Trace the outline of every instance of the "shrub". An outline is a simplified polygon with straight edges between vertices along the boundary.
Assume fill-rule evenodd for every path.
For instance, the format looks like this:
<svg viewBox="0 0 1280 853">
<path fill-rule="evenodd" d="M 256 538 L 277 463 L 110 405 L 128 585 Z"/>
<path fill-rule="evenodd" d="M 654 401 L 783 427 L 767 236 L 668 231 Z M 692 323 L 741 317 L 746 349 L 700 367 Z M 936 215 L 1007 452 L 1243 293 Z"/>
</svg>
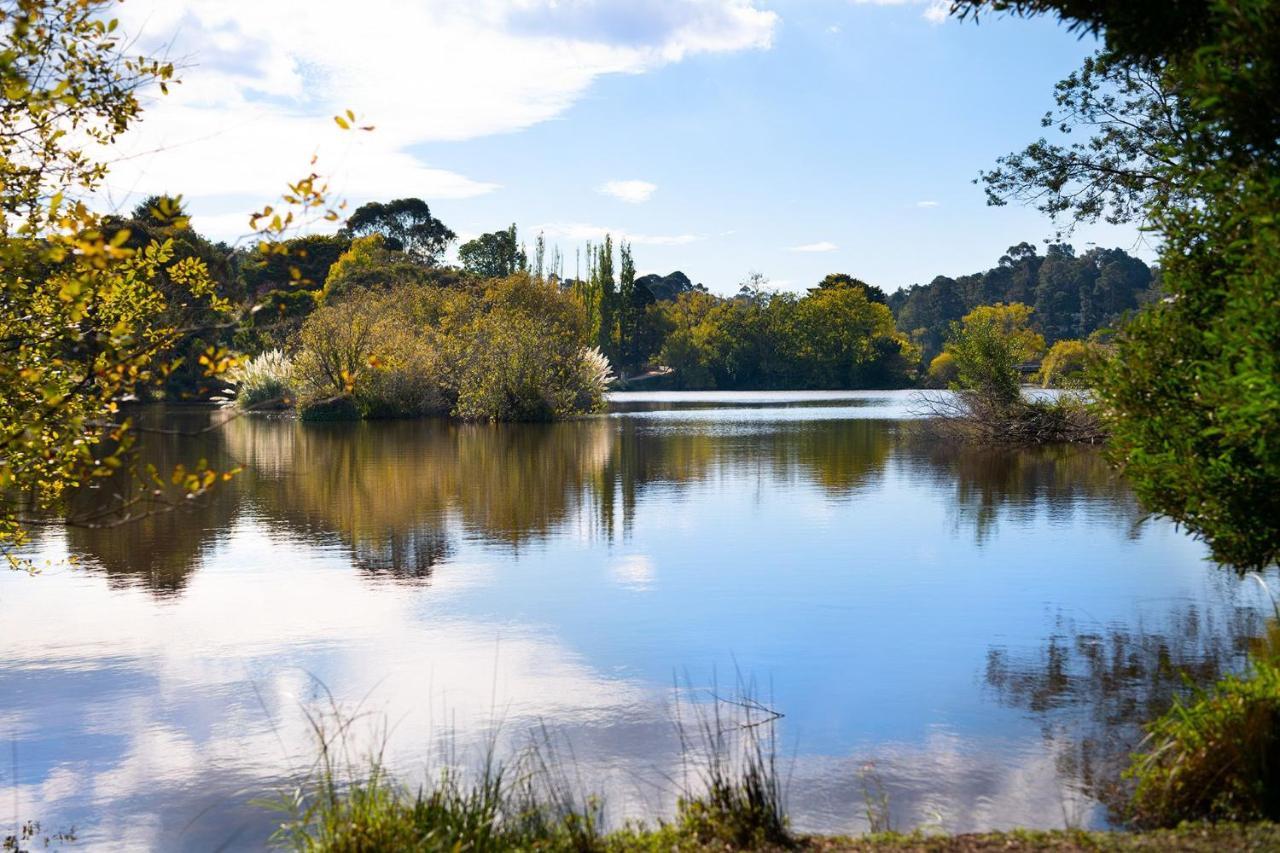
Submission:
<svg viewBox="0 0 1280 853">
<path fill-rule="evenodd" d="M 317 310 L 306 321 L 299 336 L 302 347 L 297 363 L 304 417 L 332 419 L 345 415 L 363 417 L 407 417 L 447 413 L 451 401 L 442 385 L 442 372 L 434 339 L 416 324 L 416 310 L 424 299 L 412 289 L 399 289 L 383 293 L 360 291 Z"/>
<path fill-rule="evenodd" d="M 356 290 L 325 304 L 306 320 L 299 336 L 301 351 L 296 363 L 304 417 L 406 417 L 450 414 L 472 420 L 513 421 L 549 420 L 599 409 L 612 375 L 607 359 L 597 350 L 584 349 L 585 325 L 580 304 L 554 287 L 523 274 L 490 283 L 485 291 L 408 283 L 386 290 Z"/>
<path fill-rule="evenodd" d="M 945 388 L 957 380 L 958 371 L 954 356 L 948 352 L 943 352 L 932 359 L 927 370 L 927 377 L 930 387 Z"/>
<path fill-rule="evenodd" d="M 1014 406 L 1021 398 L 1019 365 L 1037 357 L 1044 347 L 1044 338 L 1027 327 L 1032 309 L 1020 303 L 980 306 L 965 316 L 961 323 L 954 324 L 946 350 L 955 360 L 956 374 L 955 387 L 980 395 L 990 404 L 999 407 Z"/>
<path fill-rule="evenodd" d="M 481 298 L 479 308 L 462 327 L 450 332 L 446 345 L 452 385 L 458 397 L 452 414 L 465 419 L 499 421 L 542 421 L 592 411 L 601 407 L 609 370 L 602 354 L 584 350 L 585 320 L 581 306 L 558 289 L 521 274 L 492 283 Z"/>
<path fill-rule="evenodd" d="M 243 410 L 275 408 L 285 408 L 293 404 L 296 396 L 293 384 L 293 364 L 283 351 L 277 349 L 266 351 L 229 371 L 227 378 L 235 387 L 235 405 Z"/>
<path fill-rule="evenodd" d="M 1052 345 L 1042 362 L 1039 374 L 1042 387 L 1081 387 L 1087 370 L 1097 356 L 1097 347 L 1080 340 L 1059 340 Z"/>
<path fill-rule="evenodd" d="M 1127 774 L 1137 782 L 1133 800 L 1134 821 L 1146 826 L 1171 826 L 1187 820 L 1280 820 L 1280 669 L 1272 659 L 1255 660 L 1252 671 L 1247 677 L 1229 676 L 1189 705 L 1175 701 L 1173 708 L 1150 725 L 1145 751 L 1135 757 Z"/>
</svg>

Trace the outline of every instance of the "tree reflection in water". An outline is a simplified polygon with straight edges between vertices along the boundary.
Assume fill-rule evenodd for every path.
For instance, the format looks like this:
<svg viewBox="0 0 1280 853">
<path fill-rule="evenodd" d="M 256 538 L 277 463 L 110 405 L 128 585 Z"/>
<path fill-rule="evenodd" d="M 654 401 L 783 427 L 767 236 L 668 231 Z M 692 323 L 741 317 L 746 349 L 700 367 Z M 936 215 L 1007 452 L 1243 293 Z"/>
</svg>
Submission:
<svg viewBox="0 0 1280 853">
<path fill-rule="evenodd" d="M 1036 653 L 1018 654 L 1000 646 L 990 648 L 984 678 L 1001 703 L 1028 711 L 1038 720 L 1044 737 L 1056 752 L 1058 774 L 1107 806 L 1113 821 L 1122 822 L 1129 786 L 1122 774 L 1143 735 L 1143 725 L 1168 709 L 1175 697 L 1185 697 L 1246 666 L 1248 651 L 1269 626 L 1263 610 L 1235 602 L 1241 580 L 1225 573 L 1213 580 L 1215 604 L 1204 607 L 1188 606 L 1169 615 L 1160 628 L 1147 630 L 1139 620 L 1136 627 L 1087 625 L 1059 615 L 1055 631 Z"/>
<path fill-rule="evenodd" d="M 665 420 L 640 417 L 591 418 L 553 424 L 458 424 L 440 420 L 317 424 L 276 417 L 240 417 L 211 431 L 148 436 L 143 453 L 162 471 L 181 460 L 203 457 L 218 467 L 244 466 L 243 474 L 182 512 L 160 513 L 135 524 L 103 530 L 70 529 L 70 546 L 121 583 L 141 583 L 161 595 L 180 591 L 206 551 L 243 521 L 264 527 L 280 549 L 289 549 L 291 540 L 347 548 L 354 566 L 373 576 L 421 583 L 466 540 L 517 555 L 551 536 L 568 533 L 611 540 L 629 537 L 642 496 L 684 492 L 700 484 L 733 483 L 735 488 L 805 487 L 837 501 L 883 487 L 886 476 L 929 489 L 928 501 L 943 495 L 956 529 L 970 528 L 980 545 L 1002 524 L 1067 523 L 1080 510 L 1125 517 L 1136 532 L 1142 516 L 1126 489 L 1096 452 L 1074 448 L 992 450 L 929 441 L 903 422 L 851 418 L 775 420 L 765 415 L 758 418 Z M 78 499 L 100 502 L 126 486 L 112 483 Z M 193 430 L 209 422 L 208 410 L 187 413 Z"/>
</svg>

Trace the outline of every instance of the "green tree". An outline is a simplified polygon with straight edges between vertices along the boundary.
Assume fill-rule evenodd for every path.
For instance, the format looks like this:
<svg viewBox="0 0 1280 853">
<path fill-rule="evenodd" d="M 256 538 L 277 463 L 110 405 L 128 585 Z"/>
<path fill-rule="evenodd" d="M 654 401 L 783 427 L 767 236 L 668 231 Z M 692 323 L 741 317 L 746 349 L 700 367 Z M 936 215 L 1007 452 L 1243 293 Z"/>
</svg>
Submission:
<svg viewBox="0 0 1280 853">
<path fill-rule="evenodd" d="M 1243 568 L 1266 566 L 1280 558 L 1280 282 L 1280 88 L 1280 5 L 1271 0 L 1188 0 L 1174 4 L 1150 2 L 1107 3 L 1096 0 L 960 0 L 955 9 L 965 15 L 991 9 L 1026 14 L 1054 13 L 1074 28 L 1102 33 L 1111 67 L 1158 71 L 1160 92 L 1176 93 L 1180 133 L 1155 146 L 1145 163 L 1156 175 L 1151 187 L 1175 187 L 1141 196 L 1135 210 L 1161 238 L 1161 285 L 1165 298 L 1152 302 L 1115 336 L 1116 353 L 1098 377 L 1097 391 L 1110 433 L 1110 452 L 1147 508 L 1172 518 L 1208 541 L 1216 559 Z M 1053 173 L 1028 172 L 1026 185 L 1053 191 Z M 1140 104 L 1116 119 L 1140 125 L 1151 112 Z M 1103 150 L 1109 144 L 1104 134 L 1095 137 Z"/>
<path fill-rule="evenodd" d="M 508 229 L 484 234 L 462 245 L 459 250 L 459 259 L 465 270 L 482 278 L 500 278 L 510 276 L 525 270 L 527 266 L 527 257 L 517 238 L 517 227 L 513 223 Z"/>
<path fill-rule="evenodd" d="M 639 325 L 643 312 L 644 303 L 637 299 L 635 276 L 636 271 L 631 246 L 628 242 L 621 241 L 619 246 L 620 254 L 620 264 L 618 298 L 618 363 L 631 368 L 639 366 L 646 354 L 638 352 Z"/>
<path fill-rule="evenodd" d="M 887 296 L 881 288 L 844 273 L 832 273 L 824 277 L 818 284 L 818 289 L 829 289 L 847 287 L 855 287 L 860 288 L 865 292 L 868 299 L 881 304 L 888 304 Z"/>
<path fill-rule="evenodd" d="M 456 270 L 426 267 L 410 259 L 405 253 L 388 248 L 382 234 L 374 233 L 353 240 L 350 247 L 329 268 L 322 292 L 322 299 L 328 301 L 362 289 L 385 289 L 404 284 L 428 285 L 453 285 L 458 283 L 459 276 Z"/>
<path fill-rule="evenodd" d="M 946 350 L 953 358 L 956 372 L 955 388 L 975 393 L 998 408 L 1008 409 L 1021 399 L 1020 365 L 1039 357 L 1044 348 L 1044 338 L 1029 328 L 1029 322 L 1033 309 L 1023 304 L 1015 303 L 979 307 L 967 314 L 960 323 L 954 324 Z"/>
<path fill-rule="evenodd" d="M 449 245 L 457 236 L 439 220 L 433 216 L 427 203 L 418 198 L 401 198 L 386 203 L 370 202 L 358 207 L 346 222 L 345 229 L 353 238 L 375 234 L 383 235 L 387 249 L 401 251 L 417 262 L 427 265 L 437 265 Z"/>
<path fill-rule="evenodd" d="M 612 358 L 616 356 L 617 320 L 617 289 L 613 269 L 613 245 L 611 235 L 606 234 L 604 242 L 597 253 L 597 262 L 595 272 L 597 283 L 595 289 L 598 294 L 599 304 L 599 325 L 597 347 Z"/>
</svg>

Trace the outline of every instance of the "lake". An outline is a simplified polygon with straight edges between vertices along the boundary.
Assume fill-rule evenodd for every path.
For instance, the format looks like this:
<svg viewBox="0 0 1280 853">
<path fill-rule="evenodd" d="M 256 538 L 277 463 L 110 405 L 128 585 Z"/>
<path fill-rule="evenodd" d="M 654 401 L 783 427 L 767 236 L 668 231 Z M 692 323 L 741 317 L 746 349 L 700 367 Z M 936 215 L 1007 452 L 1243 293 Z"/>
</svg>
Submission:
<svg viewBox="0 0 1280 853">
<path fill-rule="evenodd" d="M 1094 449 L 1065 447 L 1000 451 L 958 446 L 931 436 L 911 414 L 910 392 L 615 394 L 608 415 L 552 425 L 465 425 L 436 422 L 312 424 L 254 415 L 202 430 L 219 413 L 201 408 L 166 413 L 186 434 L 149 436 L 146 452 L 161 468 L 202 458 L 242 473 L 195 505 L 108 530 L 51 529 L 28 549 L 43 573 L 1 573 L 0 810 L 54 829 L 75 828 L 86 847 L 201 850 L 263 846 L 279 817 L 257 804 L 307 769 L 314 753 L 308 717 L 341 708 L 362 745 L 384 737 L 388 762 L 410 782 L 450 759 L 465 764 L 489 742 L 514 750 L 534 733 L 551 740 L 583 789 L 601 793 L 613 819 L 666 814 L 685 771 L 674 722 L 678 701 L 702 708 L 742 686 L 779 714 L 775 738 L 797 829 L 858 832 L 868 828 L 864 792 L 884 789 L 896 829 L 1107 826 L 1104 769 L 1133 744 L 1137 722 L 1179 682 L 1168 664 L 1185 665 L 1201 681 L 1238 667 L 1268 605 L 1260 587 L 1206 563 L 1206 549 L 1164 521 L 1148 519 Z"/>
</svg>

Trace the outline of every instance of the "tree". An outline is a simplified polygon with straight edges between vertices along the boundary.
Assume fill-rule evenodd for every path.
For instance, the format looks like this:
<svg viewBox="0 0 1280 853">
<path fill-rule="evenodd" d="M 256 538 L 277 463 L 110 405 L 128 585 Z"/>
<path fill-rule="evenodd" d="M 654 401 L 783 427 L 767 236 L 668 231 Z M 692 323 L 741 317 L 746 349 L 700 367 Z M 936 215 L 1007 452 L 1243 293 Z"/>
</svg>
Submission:
<svg viewBox="0 0 1280 853">
<path fill-rule="evenodd" d="M 175 261 L 172 242 L 153 243 L 140 252 L 126 249 L 127 231 L 106 237 L 101 220 L 79 201 L 99 187 L 108 170 L 97 154 L 131 126 L 141 112 L 140 89 L 172 79 L 172 66 L 154 60 L 124 56 L 107 3 L 63 0 L 0 3 L 0 372 L 0 550 L 16 564 L 11 548 L 22 542 L 29 519 L 26 510 L 57 508 L 75 487 L 121 470 L 134 437 L 129 421 L 118 416 L 119 400 L 152 382 L 172 366 L 159 357 L 181 338 L 182 328 L 156 322 L 159 315 L 176 316 L 185 301 L 207 299 L 220 310 L 206 266 L 192 256 Z M 201 492 L 216 475 L 199 469 L 173 478 L 189 495 Z M 222 366 L 222 356 L 211 352 L 207 364 L 210 374 Z M 97 521 L 107 519 L 109 510 L 98 510 Z"/>
<path fill-rule="evenodd" d="M 527 257 L 517 238 L 516 225 L 512 224 L 508 229 L 484 234 L 462 245 L 459 250 L 459 259 L 465 270 L 482 278 L 503 278 L 525 270 L 527 266 Z"/>
<path fill-rule="evenodd" d="M 597 254 L 597 263 L 595 272 L 597 279 L 596 291 L 599 295 L 599 325 L 597 345 L 601 351 L 612 358 L 616 357 L 617 313 L 617 290 L 613 270 L 613 247 L 611 235 L 606 234 L 604 242 Z"/>
<path fill-rule="evenodd" d="M 1074 387 L 1079 385 L 1084 378 L 1086 370 L 1097 356 L 1096 347 L 1082 340 L 1065 339 L 1055 342 L 1043 359 L 1040 370 L 1040 379 L 1043 387 Z"/>
<path fill-rule="evenodd" d="M 388 249 L 403 252 L 416 261 L 428 266 L 438 264 L 449 244 L 456 239 L 455 233 L 433 216 L 427 203 L 418 198 L 404 198 L 385 203 L 369 202 L 357 208 L 346 222 L 345 230 L 353 237 L 366 236 L 377 233 L 384 237 Z"/>
<path fill-rule="evenodd" d="M 330 269 L 336 260 L 351 247 L 352 238 L 341 235 L 309 235 L 282 241 L 275 245 L 256 245 L 240 254 L 239 269 L 246 291 L 250 297 L 264 296 L 272 291 L 297 289 L 318 290 L 323 287 Z"/>
<path fill-rule="evenodd" d="M 152 393 L 179 364 L 172 354 L 179 343 L 206 327 L 213 312 L 215 328 L 235 321 L 204 259 L 178 251 L 189 232 L 180 214 L 125 225 L 96 216 L 83 201 L 99 189 L 109 170 L 103 154 L 140 117 L 142 89 L 156 84 L 163 92 L 174 74 L 171 64 L 126 54 L 105 0 L 0 0 L 0 295 L 0 551 L 17 564 L 12 548 L 22 542 L 35 513 L 60 512 L 68 523 L 103 526 L 189 503 L 231 472 L 214 472 L 204 462 L 166 472 L 136 470 L 130 452 L 139 429 L 120 410 L 124 400 Z M 293 219 L 293 209 L 337 217 L 326 205 L 324 186 L 314 174 L 289 185 L 285 210 L 266 208 L 253 218 L 264 241 L 276 240 Z M 77 489 L 109 478 L 129 486 L 115 502 L 100 499 L 81 512 L 69 500 Z M 196 359 L 204 377 L 211 382 L 236 362 L 230 352 L 211 346 Z M 129 245 L 138 224 L 159 232 L 143 246 Z"/>
<path fill-rule="evenodd" d="M 410 259 L 402 252 L 387 248 L 385 241 L 381 234 L 376 233 L 353 239 L 350 247 L 330 267 L 324 282 L 322 297 L 326 301 L 338 298 L 357 289 L 386 289 L 403 284 L 425 285 L 429 283 L 444 285 L 456 283 L 458 272 L 445 269 L 424 267 Z"/>
<path fill-rule="evenodd" d="M 1266 566 L 1280 560 L 1280 310 L 1280 223 L 1274 213 L 1280 206 L 1280 5 L 1271 0 L 1181 0 L 1177 3 L 1153 2 L 1107 3 L 1100 0 L 959 0 L 956 12 L 972 15 L 986 9 L 1028 14 L 1054 13 L 1074 28 L 1103 33 L 1111 67 L 1159 72 L 1159 91 L 1176 94 L 1179 117 L 1176 144 L 1157 145 L 1147 165 L 1156 173 L 1152 186 L 1177 188 L 1140 197 L 1142 217 L 1161 238 L 1161 300 L 1151 302 L 1115 336 L 1115 355 L 1098 375 L 1097 393 L 1110 435 L 1109 452 L 1148 509 L 1174 519 L 1208 542 L 1216 559 L 1243 569 Z M 1140 104 L 1118 119 L 1140 124 L 1151 113 Z M 1102 149 L 1109 145 L 1105 133 L 1095 138 Z"/>
<path fill-rule="evenodd" d="M 637 299 L 637 290 L 635 282 L 635 266 L 630 243 L 621 240 L 620 245 L 620 266 L 618 296 L 618 363 L 627 367 L 637 367 L 643 360 L 646 355 L 637 351 L 638 327 L 640 319 L 643 315 L 644 303 Z"/>
<path fill-rule="evenodd" d="M 881 288 L 870 284 L 844 273 L 833 273 L 826 275 L 818 285 L 818 289 L 827 289 L 845 287 L 854 287 L 861 288 L 866 294 L 869 300 L 882 304 L 888 304 L 887 296 Z"/>
<path fill-rule="evenodd" d="M 1020 365 L 1038 357 L 1044 348 L 1044 338 L 1029 328 L 1029 322 L 1033 309 L 1023 304 L 1016 303 L 979 307 L 967 314 L 960 323 L 954 324 L 946 350 L 953 358 L 956 372 L 955 387 L 972 392 L 999 408 L 1009 408 L 1020 400 Z"/>
<path fill-rule="evenodd" d="M 1169 166 L 1176 163 L 1179 151 L 1195 131 L 1188 118 L 1189 106 L 1155 62 L 1131 62 L 1104 51 L 1086 59 L 1081 69 L 1057 84 L 1055 92 L 1056 109 L 1045 114 L 1040 124 L 1066 135 L 1082 130 L 1092 135 L 1086 140 L 1061 145 L 1042 138 L 1022 150 L 998 159 L 996 169 L 979 174 L 991 206 L 1002 206 L 1011 201 L 1030 204 L 1056 220 L 1066 219 L 1069 229 L 1076 223 L 1103 220 L 1114 224 L 1145 219 L 1154 203 L 1186 203 L 1186 190 Z"/>
</svg>

